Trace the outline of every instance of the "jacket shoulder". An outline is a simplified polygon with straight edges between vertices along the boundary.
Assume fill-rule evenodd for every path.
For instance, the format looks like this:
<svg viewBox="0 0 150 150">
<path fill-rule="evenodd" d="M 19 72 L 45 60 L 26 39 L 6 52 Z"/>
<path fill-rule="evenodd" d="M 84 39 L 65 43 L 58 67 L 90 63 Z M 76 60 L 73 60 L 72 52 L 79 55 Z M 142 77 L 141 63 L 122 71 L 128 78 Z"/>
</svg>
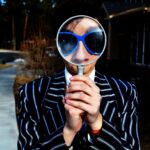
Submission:
<svg viewBox="0 0 150 150">
<path fill-rule="evenodd" d="M 136 90 L 136 86 L 135 83 L 134 83 L 131 81 L 130 81 L 123 79 L 118 78 L 111 76 L 106 75 L 107 80 L 108 80 L 111 85 L 111 86 L 116 87 L 116 88 L 124 93 L 127 93 L 133 91 L 131 90 Z"/>
<path fill-rule="evenodd" d="M 50 76 L 48 77 L 49 76 L 44 76 L 39 78 L 38 78 L 31 81 L 25 83 L 21 85 L 19 89 L 21 90 L 22 89 L 26 87 L 27 88 L 33 89 L 33 85 L 35 88 L 36 86 L 39 92 L 47 83 L 51 78 Z"/>
</svg>

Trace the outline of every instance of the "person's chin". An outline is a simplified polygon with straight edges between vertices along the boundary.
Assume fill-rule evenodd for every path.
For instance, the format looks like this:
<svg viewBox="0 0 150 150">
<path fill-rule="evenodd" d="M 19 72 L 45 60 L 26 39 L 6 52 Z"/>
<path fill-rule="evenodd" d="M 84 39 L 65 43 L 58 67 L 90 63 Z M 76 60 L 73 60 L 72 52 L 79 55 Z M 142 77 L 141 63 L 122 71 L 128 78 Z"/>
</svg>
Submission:
<svg viewBox="0 0 150 150">
<path fill-rule="evenodd" d="M 73 75 L 77 75 L 78 74 L 78 70 L 77 66 L 72 64 L 66 63 L 67 71 L 68 69 L 69 73 L 71 73 Z M 86 65 L 84 69 L 84 73 L 82 73 L 86 76 L 88 76 L 91 72 L 93 69 L 95 65 L 95 63 L 87 65 Z"/>
<path fill-rule="evenodd" d="M 78 71 L 77 66 L 70 64 L 68 66 L 67 64 L 67 69 L 69 72 L 70 73 L 73 75 L 77 75 L 78 73 Z"/>
<path fill-rule="evenodd" d="M 72 65 L 68 67 L 70 68 L 66 69 L 73 75 L 77 75 L 78 74 L 78 70 L 77 66 Z M 86 67 L 85 66 L 83 74 L 87 76 L 89 75 L 89 72 L 90 68 Z"/>
</svg>

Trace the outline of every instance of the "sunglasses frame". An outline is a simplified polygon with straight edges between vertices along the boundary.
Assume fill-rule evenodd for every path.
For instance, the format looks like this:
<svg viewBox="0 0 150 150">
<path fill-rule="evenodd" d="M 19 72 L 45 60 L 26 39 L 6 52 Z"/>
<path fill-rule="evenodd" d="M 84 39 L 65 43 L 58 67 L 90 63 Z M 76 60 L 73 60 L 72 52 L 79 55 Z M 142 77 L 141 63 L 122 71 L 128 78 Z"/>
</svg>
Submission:
<svg viewBox="0 0 150 150">
<path fill-rule="evenodd" d="M 104 32 L 101 30 L 102 31 L 98 30 L 93 30 L 91 31 L 86 33 L 82 35 L 81 36 L 72 32 L 59 32 L 59 35 L 62 35 L 60 34 L 65 35 L 71 35 L 76 38 L 77 42 L 75 47 L 71 50 L 70 49 L 70 53 L 67 54 L 69 54 L 75 51 L 75 49 L 76 51 L 79 45 L 79 40 L 80 42 L 81 40 L 84 45 L 87 51 L 92 55 L 97 55 L 101 53 L 100 51 L 100 53 L 94 52 L 90 49 L 89 48 L 86 43 L 85 40 L 86 37 L 90 34 L 100 32 Z"/>
</svg>

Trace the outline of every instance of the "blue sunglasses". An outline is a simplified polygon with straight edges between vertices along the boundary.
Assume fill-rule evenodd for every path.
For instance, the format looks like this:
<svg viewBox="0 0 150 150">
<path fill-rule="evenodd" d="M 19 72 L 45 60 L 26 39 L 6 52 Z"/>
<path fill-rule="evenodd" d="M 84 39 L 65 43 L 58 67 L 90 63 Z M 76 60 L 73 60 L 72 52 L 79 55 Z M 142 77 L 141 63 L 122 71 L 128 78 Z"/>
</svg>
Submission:
<svg viewBox="0 0 150 150">
<path fill-rule="evenodd" d="M 58 42 L 61 49 L 64 55 L 66 56 L 72 53 L 76 50 L 77 50 L 79 45 L 79 41 L 82 41 L 87 51 L 92 55 L 97 55 L 101 54 L 101 53 L 103 50 L 105 43 L 105 39 L 104 34 L 102 30 L 96 30 L 88 32 L 81 36 L 76 34 L 72 32 L 60 32 L 58 38 Z"/>
</svg>

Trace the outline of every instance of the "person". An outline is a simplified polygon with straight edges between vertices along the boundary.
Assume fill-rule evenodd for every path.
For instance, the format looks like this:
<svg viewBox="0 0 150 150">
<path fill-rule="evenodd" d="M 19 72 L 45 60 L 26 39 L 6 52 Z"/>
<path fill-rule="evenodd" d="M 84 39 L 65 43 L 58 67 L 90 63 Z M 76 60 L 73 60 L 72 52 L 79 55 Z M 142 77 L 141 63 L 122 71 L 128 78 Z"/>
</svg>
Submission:
<svg viewBox="0 0 150 150">
<path fill-rule="evenodd" d="M 19 131 L 18 142 L 18 149 L 21 150 L 65 150 L 69 150 L 71 149 L 78 150 L 140 150 L 140 145 L 138 131 L 138 102 L 136 86 L 131 82 L 109 76 L 97 71 L 96 66 L 97 60 L 85 66 L 83 71 L 83 75 L 78 75 L 78 69 L 76 65 L 64 60 L 65 66 L 63 70 L 52 76 L 47 76 L 41 77 L 31 82 L 22 85 L 19 90 L 20 94 L 20 100 L 19 111 L 17 118 Z M 83 62 L 88 60 L 93 54 L 89 54 L 87 49 L 83 41 L 78 41 L 78 45 L 75 50 L 75 55 L 70 55 L 75 62 Z M 83 18 L 75 24 L 72 21 L 67 27 L 67 31 L 81 36 L 87 34 L 88 19 L 86 20 Z M 80 51 L 80 55 L 76 53 L 78 51 Z M 90 49 L 94 53 L 94 49 Z"/>
</svg>

